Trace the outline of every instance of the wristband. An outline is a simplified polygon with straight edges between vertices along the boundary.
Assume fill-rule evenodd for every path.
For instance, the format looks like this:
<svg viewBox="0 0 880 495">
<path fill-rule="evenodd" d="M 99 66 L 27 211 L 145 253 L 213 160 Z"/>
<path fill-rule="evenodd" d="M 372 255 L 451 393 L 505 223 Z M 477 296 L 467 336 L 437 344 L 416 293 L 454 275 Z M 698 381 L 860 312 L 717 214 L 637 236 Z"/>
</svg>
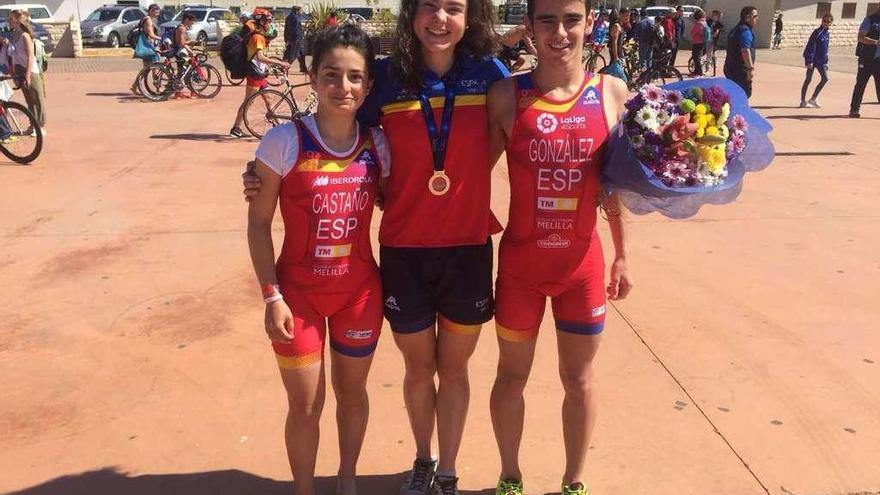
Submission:
<svg viewBox="0 0 880 495">
<path fill-rule="evenodd" d="M 278 301 L 283 300 L 283 296 L 280 292 L 272 295 L 268 297 L 264 298 L 264 303 L 269 304 Z"/>
<path fill-rule="evenodd" d="M 264 299 L 269 297 L 275 294 L 279 293 L 279 286 L 276 284 L 269 284 L 261 286 L 262 295 Z"/>
</svg>

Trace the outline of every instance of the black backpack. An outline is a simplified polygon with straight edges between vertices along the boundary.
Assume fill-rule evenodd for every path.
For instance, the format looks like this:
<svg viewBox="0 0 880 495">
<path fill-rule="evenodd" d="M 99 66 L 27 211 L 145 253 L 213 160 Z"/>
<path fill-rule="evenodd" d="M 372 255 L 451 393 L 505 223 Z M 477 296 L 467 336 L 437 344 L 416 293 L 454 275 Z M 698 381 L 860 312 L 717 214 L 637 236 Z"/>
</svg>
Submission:
<svg viewBox="0 0 880 495">
<path fill-rule="evenodd" d="M 247 74 L 248 64 L 246 47 L 250 34 L 249 28 L 245 25 L 239 30 L 231 33 L 223 38 L 220 47 L 220 57 L 226 69 L 230 72 L 230 76 L 237 79 L 244 78 Z"/>
<path fill-rule="evenodd" d="M 139 22 L 137 26 L 130 31 L 127 37 L 127 44 L 132 47 L 136 45 L 138 38 L 142 33 L 146 18 L 144 18 Z"/>
</svg>

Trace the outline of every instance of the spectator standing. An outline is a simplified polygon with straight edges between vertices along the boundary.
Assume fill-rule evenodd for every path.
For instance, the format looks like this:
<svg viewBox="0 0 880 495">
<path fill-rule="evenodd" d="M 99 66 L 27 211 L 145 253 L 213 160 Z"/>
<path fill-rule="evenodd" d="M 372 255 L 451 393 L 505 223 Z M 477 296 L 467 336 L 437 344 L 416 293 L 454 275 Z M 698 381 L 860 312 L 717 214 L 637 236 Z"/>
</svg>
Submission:
<svg viewBox="0 0 880 495">
<path fill-rule="evenodd" d="M 11 43 L 12 47 L 11 54 L 13 69 L 13 73 L 19 81 L 29 109 L 39 123 L 44 129 L 46 124 L 45 105 L 45 97 L 44 88 L 40 65 L 36 60 L 34 44 L 34 35 L 25 15 L 21 10 L 14 10 L 10 13 L 9 24 L 13 32 Z"/>
<path fill-rule="evenodd" d="M 752 93 L 752 86 L 755 70 L 754 60 L 752 54 L 752 50 L 754 46 L 754 34 L 753 30 L 758 18 L 758 10 L 753 6 L 746 6 L 741 10 L 740 21 L 728 35 L 727 46 L 727 54 L 724 67 L 725 76 L 739 85 L 750 98 Z"/>
<path fill-rule="evenodd" d="M 644 69 L 650 67 L 651 62 L 653 55 L 654 33 L 654 21 L 643 13 L 638 23 L 634 28 L 636 39 L 638 43 L 639 63 L 640 67 Z"/>
<path fill-rule="evenodd" d="M 873 76 L 878 99 L 880 102 L 880 6 L 878 6 L 873 14 L 865 18 L 859 29 L 857 50 L 858 62 L 858 72 L 852 98 L 849 117 L 860 118 L 859 111 L 867 84 L 870 78 Z"/>
<path fill-rule="evenodd" d="M 298 61 L 300 72 L 304 74 L 308 72 L 305 61 L 304 38 L 304 33 L 301 15 L 301 7 L 295 5 L 292 7 L 291 12 L 285 20 L 285 42 L 286 46 L 284 56 L 284 60 L 292 64 L 294 60 Z"/>
<path fill-rule="evenodd" d="M 618 15 L 615 10 L 611 10 L 609 18 L 610 27 L 609 30 L 609 40 L 608 44 L 610 59 L 608 66 L 602 72 L 619 78 L 627 83 L 627 77 L 623 65 L 625 37 L 623 25 L 629 22 L 629 17 L 630 13 L 629 9 L 624 7 Z"/>
<path fill-rule="evenodd" d="M 692 54 L 691 59 L 693 62 L 694 71 L 691 75 L 697 77 L 703 76 L 703 70 L 702 57 L 707 45 L 711 40 L 711 31 L 705 19 L 705 14 L 700 9 L 694 13 L 693 17 L 695 21 L 691 29 L 690 35 L 692 43 Z"/>
<path fill-rule="evenodd" d="M 784 29 L 783 20 L 783 14 L 779 13 L 775 21 L 774 34 L 773 45 L 772 49 L 781 49 L 780 45 L 784 38 L 783 33 L 783 27 Z"/>
<path fill-rule="evenodd" d="M 161 8 L 156 4 L 151 4 L 148 8 L 148 14 L 139 24 L 140 33 L 137 40 L 134 52 L 134 57 L 141 58 L 143 67 L 160 60 L 159 54 L 154 47 L 162 40 L 158 34 L 158 26 L 154 23 L 159 16 Z M 132 93 L 139 94 L 138 83 L 138 78 L 136 77 L 130 89 Z M 152 54 L 148 49 L 153 49 Z"/>
<path fill-rule="evenodd" d="M 802 108 L 808 107 L 819 108 L 822 106 L 817 102 L 818 96 L 828 81 L 827 71 L 828 69 L 830 37 L 829 29 L 833 23 L 833 16 L 829 13 L 824 15 L 820 26 L 813 31 L 803 53 L 806 69 L 806 74 L 804 83 L 802 87 L 800 106 Z M 811 82 L 814 70 L 818 70 L 821 80 L 815 89 L 811 99 L 807 101 L 806 96 L 807 91 Z"/>
<path fill-rule="evenodd" d="M 707 25 L 710 27 L 712 40 L 711 45 L 713 53 L 717 50 L 718 46 L 724 27 L 724 25 L 721 20 L 722 18 L 722 13 L 717 10 L 713 10 L 711 14 L 711 18 L 707 20 Z"/>
<path fill-rule="evenodd" d="M 676 61 L 680 45 L 684 37 L 685 27 L 685 21 L 683 13 L 683 6 L 678 5 L 673 15 L 674 33 L 672 60 L 672 64 L 674 67 Z"/>
<path fill-rule="evenodd" d="M 608 14 L 603 9 L 599 14 L 594 27 L 591 39 L 592 44 L 605 45 L 607 41 L 609 30 Z"/>
</svg>

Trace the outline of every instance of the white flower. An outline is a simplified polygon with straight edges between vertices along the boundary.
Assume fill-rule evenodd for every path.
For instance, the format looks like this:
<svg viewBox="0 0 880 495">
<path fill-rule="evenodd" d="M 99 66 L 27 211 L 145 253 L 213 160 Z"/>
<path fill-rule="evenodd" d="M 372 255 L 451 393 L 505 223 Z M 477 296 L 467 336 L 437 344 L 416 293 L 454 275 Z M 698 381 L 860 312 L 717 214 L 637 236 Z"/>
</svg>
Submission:
<svg viewBox="0 0 880 495">
<path fill-rule="evenodd" d="M 630 138 L 631 145 L 635 148 L 637 149 L 642 148 L 645 144 L 645 138 L 641 135 L 635 135 Z"/>
<path fill-rule="evenodd" d="M 655 131 L 659 128 L 659 123 L 657 119 L 658 113 L 656 110 L 650 107 L 645 107 L 638 111 L 635 118 L 636 122 L 644 128 L 650 130 Z"/>
<path fill-rule="evenodd" d="M 660 110 L 657 115 L 657 120 L 661 126 L 668 124 L 671 119 L 672 118 L 670 114 L 665 110 Z"/>
</svg>

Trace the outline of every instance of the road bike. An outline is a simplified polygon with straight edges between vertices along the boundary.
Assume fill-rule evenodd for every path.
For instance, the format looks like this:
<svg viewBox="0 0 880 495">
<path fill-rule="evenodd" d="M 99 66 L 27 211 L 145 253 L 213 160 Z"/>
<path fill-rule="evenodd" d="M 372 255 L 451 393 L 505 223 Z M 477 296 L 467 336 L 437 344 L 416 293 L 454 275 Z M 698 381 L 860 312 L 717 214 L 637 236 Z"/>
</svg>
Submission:
<svg viewBox="0 0 880 495">
<path fill-rule="evenodd" d="M 309 86 L 311 83 L 291 84 L 285 73 L 283 81 L 286 88 L 283 92 L 275 89 L 268 88 L 260 90 L 249 97 L 243 104 L 241 110 L 245 127 L 252 136 L 261 139 L 271 128 L 312 113 L 317 106 L 317 96 L 312 90 L 298 103 L 293 95 L 293 91 L 298 88 Z"/>
<path fill-rule="evenodd" d="M 166 53 L 163 61 L 150 64 L 143 69 L 138 77 L 138 86 L 143 96 L 152 101 L 165 101 L 175 92 L 185 87 L 189 88 L 192 93 L 204 98 L 213 98 L 219 93 L 223 84 L 222 77 L 217 69 L 207 62 L 207 53 L 199 51 L 193 51 L 183 66 L 182 71 L 178 74 L 174 61 L 176 55 Z"/>
<path fill-rule="evenodd" d="M 0 100 L 0 131 L 8 130 L 9 134 L 0 143 L 0 152 L 14 162 L 25 164 L 31 163 L 40 155 L 43 144 L 43 136 L 41 127 L 32 113 L 23 105 L 17 102 Z M 0 81 L 5 81 L 14 77 L 5 75 L 0 77 Z"/>
<path fill-rule="evenodd" d="M 584 48 L 584 54 L 583 65 L 587 72 L 594 74 L 602 70 L 607 66 L 607 62 L 602 53 L 605 47 L 600 43 L 588 43 Z"/>
</svg>

